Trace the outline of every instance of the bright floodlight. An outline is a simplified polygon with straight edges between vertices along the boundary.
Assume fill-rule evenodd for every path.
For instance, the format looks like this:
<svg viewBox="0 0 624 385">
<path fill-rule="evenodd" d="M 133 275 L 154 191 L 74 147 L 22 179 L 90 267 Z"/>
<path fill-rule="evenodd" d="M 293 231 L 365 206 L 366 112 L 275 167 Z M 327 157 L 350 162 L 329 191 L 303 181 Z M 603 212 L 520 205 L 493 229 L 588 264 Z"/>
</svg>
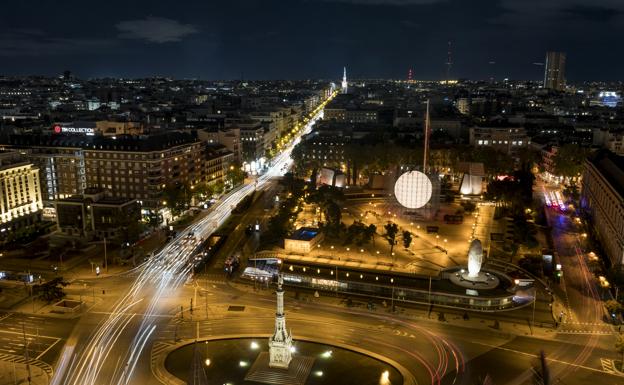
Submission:
<svg viewBox="0 0 624 385">
<path fill-rule="evenodd" d="M 382 372 L 379 383 L 381 385 L 390 385 L 389 372 L 387 369 L 386 371 Z"/>
<path fill-rule="evenodd" d="M 394 186 L 394 193 L 399 203 L 403 206 L 410 209 L 417 209 L 422 207 L 428 203 L 432 195 L 432 184 L 428 176 L 421 172 L 417 171 L 411 171 L 405 173 L 399 177 Z"/>
</svg>

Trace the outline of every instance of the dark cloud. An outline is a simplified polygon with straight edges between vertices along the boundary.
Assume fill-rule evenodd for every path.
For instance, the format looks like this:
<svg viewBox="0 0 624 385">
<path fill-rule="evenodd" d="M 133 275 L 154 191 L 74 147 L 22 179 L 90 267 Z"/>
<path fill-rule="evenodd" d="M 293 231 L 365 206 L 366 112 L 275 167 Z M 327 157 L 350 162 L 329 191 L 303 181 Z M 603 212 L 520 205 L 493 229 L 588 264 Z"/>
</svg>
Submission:
<svg viewBox="0 0 624 385">
<path fill-rule="evenodd" d="M 524 0 L 520 1 L 514 0 L 501 0 L 500 5 L 503 11 L 495 20 L 514 26 L 540 26 L 545 28 L 553 26 L 545 23 L 554 23 L 567 22 L 572 15 L 576 21 L 604 21 L 624 12 L 624 1 L 620 0 L 594 0 L 590 2 L 583 0 Z"/>
<path fill-rule="evenodd" d="M 144 19 L 122 21 L 116 24 L 116 27 L 119 32 L 119 37 L 124 38 L 142 40 L 153 43 L 161 43 L 178 42 L 188 35 L 199 33 L 199 29 L 195 26 L 190 24 L 183 24 L 175 20 L 166 18 L 150 16 Z"/>
<path fill-rule="evenodd" d="M 10 57 L 33 56 L 65 55 L 71 53 L 84 53 L 100 51 L 111 47 L 115 45 L 115 41 L 111 39 L 90 38 L 76 37 L 56 37 L 47 35 L 44 31 L 36 29 L 19 29 L 11 32 L 0 33 L 0 56 Z"/>
</svg>

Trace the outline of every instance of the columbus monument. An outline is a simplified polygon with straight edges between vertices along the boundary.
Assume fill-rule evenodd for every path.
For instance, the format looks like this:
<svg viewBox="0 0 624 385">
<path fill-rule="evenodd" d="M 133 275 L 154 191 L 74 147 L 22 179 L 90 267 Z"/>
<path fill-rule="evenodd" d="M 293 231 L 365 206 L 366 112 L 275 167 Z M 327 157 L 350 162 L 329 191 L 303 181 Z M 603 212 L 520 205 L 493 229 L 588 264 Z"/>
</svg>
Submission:
<svg viewBox="0 0 624 385">
<path fill-rule="evenodd" d="M 278 368 L 287 369 L 292 359 L 292 335 L 286 328 L 286 324 L 284 310 L 284 291 L 282 287 L 283 283 L 283 279 L 281 275 L 278 276 L 278 285 L 276 293 L 277 299 L 277 305 L 275 321 L 275 329 L 273 334 L 269 340 L 269 352 L 270 356 L 269 365 L 272 368 Z"/>
<path fill-rule="evenodd" d="M 291 332 L 286 327 L 284 304 L 283 276 L 279 274 L 276 293 L 277 301 L 274 332 L 269 339 L 269 351 L 260 352 L 254 363 L 249 370 L 245 377 L 245 381 L 251 381 L 274 385 L 304 385 L 309 375 L 314 363 L 314 358 L 298 354 L 293 356 L 294 350 Z"/>
</svg>

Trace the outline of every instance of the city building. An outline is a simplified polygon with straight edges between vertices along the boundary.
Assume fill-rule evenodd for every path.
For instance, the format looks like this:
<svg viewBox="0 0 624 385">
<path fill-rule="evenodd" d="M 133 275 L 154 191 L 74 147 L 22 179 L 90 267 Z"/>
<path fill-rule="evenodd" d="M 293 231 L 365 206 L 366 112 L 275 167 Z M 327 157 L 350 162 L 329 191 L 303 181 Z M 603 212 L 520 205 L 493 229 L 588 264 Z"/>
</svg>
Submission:
<svg viewBox="0 0 624 385">
<path fill-rule="evenodd" d="M 287 253 L 307 254 L 311 252 L 317 244 L 324 239 L 324 234 L 319 229 L 315 228 L 302 227 L 298 229 L 291 235 L 284 239 L 284 248 Z"/>
<path fill-rule="evenodd" d="M 349 93 L 348 92 L 348 83 L 347 78 L 346 67 L 344 67 L 343 72 L 343 76 L 341 84 L 341 89 L 343 94 Z"/>
<path fill-rule="evenodd" d="M 162 207 L 161 196 L 164 189 L 169 186 L 192 186 L 202 182 L 213 183 L 224 178 L 225 172 L 234 160 L 233 153 L 223 148 L 200 141 L 190 133 L 171 132 L 163 134 L 146 136 L 124 136 L 114 137 L 61 134 L 40 135 L 34 134 L 14 135 L 9 138 L 3 148 L 18 149 L 32 163 L 38 165 L 43 171 L 39 178 L 47 203 L 53 201 L 84 193 L 85 189 L 92 188 L 106 191 L 107 196 L 120 199 L 136 199 L 145 210 L 154 212 Z"/>
<path fill-rule="evenodd" d="M 236 123 L 236 127 L 240 129 L 240 133 L 242 146 L 242 160 L 247 163 L 256 162 L 261 158 L 265 156 L 264 133 L 265 129 L 261 123 L 255 120 L 242 120 Z"/>
<path fill-rule="evenodd" d="M 616 132 L 606 129 L 592 129 L 592 145 L 601 147 L 609 150 L 618 155 L 624 155 L 624 131 Z"/>
<path fill-rule="evenodd" d="M 566 85 L 565 72 L 566 58 L 566 54 L 562 52 L 547 52 L 545 62 L 545 68 L 543 88 L 559 91 L 563 91 Z"/>
<path fill-rule="evenodd" d="M 126 198 L 115 198 L 105 195 L 104 191 L 96 189 L 89 189 L 83 194 L 59 200 L 55 203 L 57 224 L 60 234 L 72 237 L 91 239 L 116 239 L 126 242 L 135 242 L 139 235 L 138 226 L 141 217 L 141 208 L 136 199 Z"/>
<path fill-rule="evenodd" d="M 56 200 L 83 193 L 86 186 L 86 175 L 83 149 L 69 146 L 59 143 L 59 147 L 40 145 L 27 146 L 15 145 L 13 148 L 19 149 L 22 154 L 39 169 L 39 174 L 42 198 L 45 207 L 53 207 L 53 202 Z"/>
<path fill-rule="evenodd" d="M 217 183 L 219 181 L 224 181 L 228 170 L 234 166 L 235 161 L 234 154 L 225 147 L 217 144 L 218 145 L 210 145 L 205 147 L 205 153 L 204 157 L 205 161 L 205 174 L 204 181 L 210 185 Z"/>
<path fill-rule="evenodd" d="M 24 162 L 15 153 L 9 152 L 5 152 L 0 155 L 0 232 L 13 230 L 33 224 L 41 219 L 41 213 L 43 206 L 42 202 L 39 175 L 39 170 L 32 163 Z"/>
<path fill-rule="evenodd" d="M 372 105 L 363 105 L 359 107 L 349 107 L 331 106 L 326 108 L 324 115 L 324 119 L 329 120 L 334 120 L 338 122 L 359 123 L 379 123 L 379 107 Z"/>
<path fill-rule="evenodd" d="M 528 137 L 525 129 L 521 127 L 471 127 L 469 130 L 469 143 L 473 146 L 488 146 L 513 156 L 517 155 L 519 151 L 527 149 L 531 143 L 530 137 Z"/>
<path fill-rule="evenodd" d="M 143 137 L 123 137 L 115 139 L 101 137 L 95 138 L 92 145 L 85 150 L 87 187 L 105 190 L 113 197 L 138 199 L 145 209 L 159 209 L 162 191 L 169 186 L 191 186 L 205 181 L 204 143 L 189 135 L 175 132 L 167 134 Z"/>
<path fill-rule="evenodd" d="M 222 145 L 230 151 L 233 155 L 233 162 L 242 163 L 242 149 L 240 128 L 232 127 L 227 128 L 211 130 L 210 129 L 198 130 L 197 133 L 198 138 L 203 141 L 209 146 L 216 144 Z"/>
<path fill-rule="evenodd" d="M 593 230 L 602 247 L 611 266 L 618 266 L 624 264 L 624 156 L 619 156 L 607 150 L 600 150 L 585 162 L 582 181 L 581 200 L 581 207 L 587 214 Z"/>
</svg>

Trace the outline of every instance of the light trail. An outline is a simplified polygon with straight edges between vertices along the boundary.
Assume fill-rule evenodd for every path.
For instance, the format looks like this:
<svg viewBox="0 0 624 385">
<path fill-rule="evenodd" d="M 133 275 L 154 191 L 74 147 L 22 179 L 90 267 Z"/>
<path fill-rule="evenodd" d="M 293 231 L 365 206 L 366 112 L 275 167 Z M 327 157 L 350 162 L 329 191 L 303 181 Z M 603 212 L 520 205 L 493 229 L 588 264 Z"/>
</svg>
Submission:
<svg viewBox="0 0 624 385">
<path fill-rule="evenodd" d="M 181 286 L 187 279 L 192 269 L 193 257 L 201 241 L 206 239 L 229 218 L 234 207 L 258 188 L 262 188 L 273 178 L 279 176 L 292 165 L 291 152 L 302 136 L 310 132 L 318 119 L 322 117 L 324 107 L 336 94 L 335 92 L 312 112 L 311 118 L 280 154 L 273 158 L 270 166 L 266 173 L 258 177 L 255 181 L 232 191 L 215 204 L 208 215 L 182 232 L 158 253 L 148 260 L 142 267 L 139 274 L 126 295 L 119 300 L 110 314 L 97 328 L 84 347 L 77 352 L 74 347 L 66 347 L 62 354 L 63 360 L 51 383 L 73 385 L 106 384 L 129 384 L 143 350 L 156 327 L 158 312 L 164 294 Z M 150 301 L 139 325 L 130 344 L 113 372 L 107 375 L 103 369 L 112 351 L 124 331 L 128 331 L 130 322 L 135 318 L 136 313 L 128 313 L 129 309 L 150 295 Z M 67 358 L 72 355 L 71 364 L 67 364 Z M 123 368 L 118 372 L 119 363 Z"/>
</svg>

